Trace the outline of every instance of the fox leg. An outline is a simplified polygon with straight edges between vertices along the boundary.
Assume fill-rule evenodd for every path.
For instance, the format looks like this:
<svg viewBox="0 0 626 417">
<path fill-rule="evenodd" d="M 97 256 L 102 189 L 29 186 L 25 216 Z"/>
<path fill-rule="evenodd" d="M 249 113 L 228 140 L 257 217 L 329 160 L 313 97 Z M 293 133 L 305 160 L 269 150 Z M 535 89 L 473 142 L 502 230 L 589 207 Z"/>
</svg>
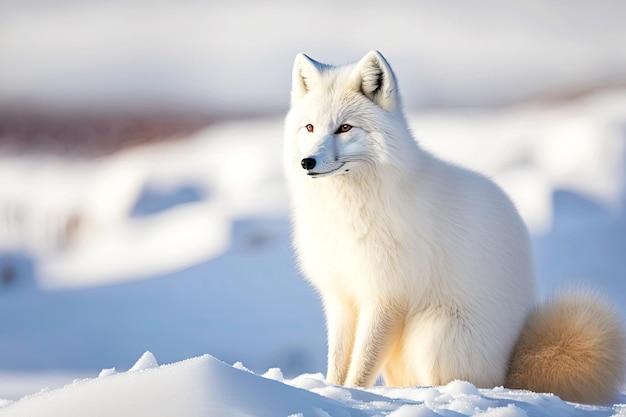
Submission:
<svg viewBox="0 0 626 417">
<path fill-rule="evenodd" d="M 402 322 L 402 315 L 400 310 L 385 303 L 360 311 L 359 319 L 350 368 L 345 382 L 345 386 L 369 387 L 373 385 L 395 340 L 395 335 L 401 330 Z"/>
<path fill-rule="evenodd" d="M 348 372 L 357 324 L 357 314 L 353 304 L 344 300 L 331 297 L 325 297 L 324 303 L 327 322 L 328 338 L 328 363 L 327 382 L 331 384 L 340 385 L 344 384 Z"/>
</svg>

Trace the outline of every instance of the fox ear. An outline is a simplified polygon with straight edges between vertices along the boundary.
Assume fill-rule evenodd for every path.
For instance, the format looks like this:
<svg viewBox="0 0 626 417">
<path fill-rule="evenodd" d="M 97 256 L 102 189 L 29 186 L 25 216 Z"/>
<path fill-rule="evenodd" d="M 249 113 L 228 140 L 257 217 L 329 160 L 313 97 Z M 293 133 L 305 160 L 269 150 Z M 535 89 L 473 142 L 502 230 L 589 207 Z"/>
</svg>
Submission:
<svg viewBox="0 0 626 417">
<path fill-rule="evenodd" d="M 388 111 L 394 111 L 398 106 L 398 97 L 395 76 L 389 65 L 383 56 L 377 51 L 371 51 L 362 58 L 358 63 L 353 71 L 354 86 L 373 102 Z"/>
<path fill-rule="evenodd" d="M 293 68 L 292 77 L 292 89 L 291 93 L 292 101 L 300 99 L 313 88 L 318 84 L 321 74 L 322 64 L 301 53 L 296 56 Z"/>
</svg>

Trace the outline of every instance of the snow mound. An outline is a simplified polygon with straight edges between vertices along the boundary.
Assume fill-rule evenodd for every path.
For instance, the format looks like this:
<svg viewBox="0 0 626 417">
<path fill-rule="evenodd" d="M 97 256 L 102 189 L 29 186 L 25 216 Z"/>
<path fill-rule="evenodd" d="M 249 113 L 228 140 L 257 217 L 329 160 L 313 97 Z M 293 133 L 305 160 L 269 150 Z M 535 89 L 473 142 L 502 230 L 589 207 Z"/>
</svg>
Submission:
<svg viewBox="0 0 626 417">
<path fill-rule="evenodd" d="M 58 390 L 40 393 L 10 404 L 0 411 L 3 416 L 75 416 L 79 415 L 100 416 L 130 416 L 149 415 L 153 417 L 183 415 L 187 417 L 215 415 L 260 416 L 286 416 L 300 413 L 304 416 L 355 416 L 364 415 L 346 405 L 306 390 L 300 389 L 232 367 L 210 356 L 206 355 L 159 367 L 151 367 L 156 361 L 151 353 L 146 352 L 130 371 L 96 378 L 77 381 Z"/>
<path fill-rule="evenodd" d="M 305 374 L 292 379 L 284 379 L 280 369 L 274 367 L 261 376 L 251 372 L 240 363 L 230 366 L 209 355 L 200 356 L 172 364 L 159 366 L 153 354 L 147 351 L 129 371 L 121 373 L 102 372 L 98 378 L 78 380 L 62 388 L 29 396 L 15 402 L 0 402 L 0 415 L 39 417 L 79 415 L 124 417 L 141 415 L 160 416 L 183 415 L 187 417 L 202 416 L 272 416 L 353 417 L 366 416 L 419 417 L 452 416 L 517 417 L 550 415 L 567 416 L 623 416 L 623 403 L 611 407 L 589 406 L 564 402 L 552 395 L 498 388 L 490 389 L 478 389 L 468 382 L 454 381 L 442 387 L 412 387 L 402 388 L 376 387 L 366 390 L 327 385 L 321 374 Z"/>
</svg>

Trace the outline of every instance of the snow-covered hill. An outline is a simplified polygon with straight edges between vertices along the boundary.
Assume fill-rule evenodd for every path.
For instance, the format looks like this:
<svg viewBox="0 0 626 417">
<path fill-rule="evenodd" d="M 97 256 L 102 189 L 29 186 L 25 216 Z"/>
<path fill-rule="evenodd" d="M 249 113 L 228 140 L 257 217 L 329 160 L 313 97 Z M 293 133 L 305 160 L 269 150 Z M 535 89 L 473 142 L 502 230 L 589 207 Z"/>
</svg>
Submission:
<svg viewBox="0 0 626 417">
<path fill-rule="evenodd" d="M 547 416 L 614 417 L 623 416 L 626 410 L 625 397 L 621 397 L 620 404 L 612 406 L 588 406 L 564 402 L 552 395 L 505 389 L 501 387 L 492 389 L 478 389 L 468 382 L 454 381 L 440 387 L 389 388 L 377 387 L 368 390 L 345 388 L 326 384 L 321 373 L 301 375 L 292 379 L 285 379 L 280 369 L 272 368 L 262 375 L 253 374 L 240 363 L 230 366 L 208 355 L 193 358 L 173 364 L 159 366 L 153 354 L 146 351 L 130 370 L 118 374 L 114 369 L 104 369 L 97 378 L 78 380 L 60 389 L 33 395 L 15 403 L 6 403 L 0 414 L 8 417 L 88 416 L 96 417 L 173 416 L 198 417 L 212 416 L 297 417 L 371 417 L 378 416 L 401 417 L 471 416 L 492 417 L 534 417 Z"/>
</svg>

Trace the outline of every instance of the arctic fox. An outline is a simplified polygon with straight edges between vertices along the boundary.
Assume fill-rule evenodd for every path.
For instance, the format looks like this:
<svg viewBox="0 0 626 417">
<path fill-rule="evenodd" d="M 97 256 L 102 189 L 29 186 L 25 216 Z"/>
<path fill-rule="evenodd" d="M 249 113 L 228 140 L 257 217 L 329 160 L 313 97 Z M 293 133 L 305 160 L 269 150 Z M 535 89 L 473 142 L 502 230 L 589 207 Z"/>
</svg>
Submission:
<svg viewBox="0 0 626 417">
<path fill-rule="evenodd" d="M 481 387 L 505 386 L 554 393 L 570 401 L 597 403 L 610 401 L 624 376 L 624 336 L 620 321 L 612 306 L 591 291 L 572 290 L 537 307 L 534 269 L 528 233 L 512 202 L 498 186 L 484 176 L 443 161 L 421 149 L 412 136 L 403 113 L 396 79 L 384 56 L 373 50 L 355 65 L 337 67 L 320 63 L 300 53 L 294 63 L 290 107 L 285 124 L 285 167 L 292 198 L 293 242 L 302 272 L 320 294 L 326 315 L 328 335 L 328 383 L 369 388 L 382 372 L 386 384 L 395 386 L 440 385 L 459 378 Z"/>
</svg>

